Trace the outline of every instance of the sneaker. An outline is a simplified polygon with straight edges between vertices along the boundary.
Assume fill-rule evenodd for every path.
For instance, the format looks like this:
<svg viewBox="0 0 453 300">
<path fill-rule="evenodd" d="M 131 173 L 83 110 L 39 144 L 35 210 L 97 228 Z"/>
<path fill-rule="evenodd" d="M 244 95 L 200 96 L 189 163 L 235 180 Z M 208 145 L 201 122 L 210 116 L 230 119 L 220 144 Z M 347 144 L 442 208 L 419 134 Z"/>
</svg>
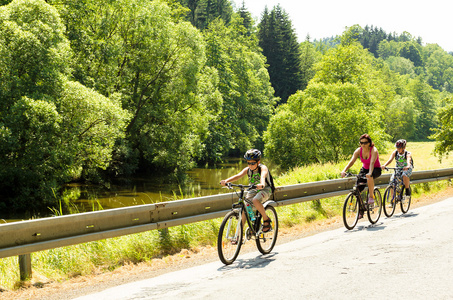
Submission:
<svg viewBox="0 0 453 300">
<path fill-rule="evenodd" d="M 363 218 L 363 214 L 361 213 L 359 213 L 358 218 L 358 219 L 362 219 Z"/>
<path fill-rule="evenodd" d="M 374 199 L 373 198 L 369 198 L 368 201 L 369 208 L 372 209 L 374 206 Z"/>
</svg>

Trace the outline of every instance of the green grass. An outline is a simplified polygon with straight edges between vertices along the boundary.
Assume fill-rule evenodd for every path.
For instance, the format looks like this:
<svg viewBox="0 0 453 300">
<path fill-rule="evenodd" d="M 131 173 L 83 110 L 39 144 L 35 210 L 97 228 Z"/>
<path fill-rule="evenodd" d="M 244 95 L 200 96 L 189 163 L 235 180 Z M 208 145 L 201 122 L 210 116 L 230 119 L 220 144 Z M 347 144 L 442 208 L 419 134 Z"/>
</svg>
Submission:
<svg viewBox="0 0 453 300">
<path fill-rule="evenodd" d="M 32 257 L 33 275 L 36 281 L 43 277 L 54 281 L 62 281 L 75 276 L 111 271 L 123 265 L 132 263 L 147 262 L 177 253 L 184 249 L 196 248 L 202 246 L 216 246 L 217 234 L 221 219 L 216 219 L 174 227 L 164 230 L 152 231 L 82 244 L 33 253 Z M 277 208 L 281 228 L 297 226 L 303 226 L 341 215 L 344 196 L 295 204 Z M 347 160 L 337 164 L 314 165 L 296 168 L 275 178 L 276 185 L 280 186 L 340 178 L 339 172 L 347 165 Z M 445 159 L 441 162 L 431 154 L 435 143 L 425 142 L 423 143 L 408 143 L 408 150 L 413 153 L 416 168 L 414 171 L 446 168 L 453 167 L 453 159 Z M 0 258 L 0 287 L 6 289 L 12 289 L 20 287 L 18 257 Z M 414 201 L 423 195 L 440 191 L 448 185 L 447 181 L 412 185 Z M 389 149 L 388 153 L 380 153 L 381 162 L 385 162 L 393 149 Z M 361 164 L 358 160 L 351 170 L 358 171 Z M 179 199 L 183 196 L 174 196 Z"/>
</svg>

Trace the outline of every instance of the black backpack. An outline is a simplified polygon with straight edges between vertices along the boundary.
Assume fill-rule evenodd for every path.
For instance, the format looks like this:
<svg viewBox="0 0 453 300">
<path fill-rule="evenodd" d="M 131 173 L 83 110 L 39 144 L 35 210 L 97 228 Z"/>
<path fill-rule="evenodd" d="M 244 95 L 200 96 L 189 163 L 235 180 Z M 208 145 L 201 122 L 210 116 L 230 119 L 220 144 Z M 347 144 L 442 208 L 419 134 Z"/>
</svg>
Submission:
<svg viewBox="0 0 453 300">
<path fill-rule="evenodd" d="M 269 181 L 267 177 L 266 180 L 266 184 L 268 184 L 271 188 L 273 194 L 275 190 L 275 186 L 274 183 L 273 178 L 269 169 L 268 168 L 269 179 Z M 248 177 L 250 178 L 252 174 L 252 172 L 249 167 L 248 172 Z M 259 165 L 257 170 L 260 175 L 261 173 L 261 168 Z"/>
<path fill-rule="evenodd" d="M 414 167 L 414 163 L 412 155 L 411 156 L 411 160 L 410 164 L 412 167 L 413 169 Z M 405 160 L 407 160 L 407 152 L 405 149 L 404 156 Z M 395 150 L 395 157 L 397 153 L 397 150 Z"/>
</svg>

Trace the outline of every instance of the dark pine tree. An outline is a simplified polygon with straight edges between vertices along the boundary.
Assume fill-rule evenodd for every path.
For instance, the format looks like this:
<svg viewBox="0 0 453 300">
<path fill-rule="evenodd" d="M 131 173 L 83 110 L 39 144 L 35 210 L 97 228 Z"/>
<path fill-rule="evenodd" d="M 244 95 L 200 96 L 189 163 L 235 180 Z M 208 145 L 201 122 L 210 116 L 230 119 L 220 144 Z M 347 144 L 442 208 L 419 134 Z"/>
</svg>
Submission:
<svg viewBox="0 0 453 300">
<path fill-rule="evenodd" d="M 230 0 L 178 0 L 182 5 L 190 9 L 187 18 L 192 24 L 194 26 L 201 30 L 206 29 L 210 22 L 218 18 L 221 18 L 227 26 L 230 23 L 233 12 L 233 9 Z"/>
<path fill-rule="evenodd" d="M 243 0 L 241 8 L 238 11 L 239 14 L 243 20 L 243 24 L 244 26 L 247 30 L 247 35 L 250 36 L 253 30 L 253 23 L 254 25 L 253 19 L 250 12 L 249 12 L 245 6 L 245 2 Z"/>
<path fill-rule="evenodd" d="M 275 95 L 281 99 L 281 103 L 286 103 L 289 96 L 302 88 L 301 61 L 300 48 L 297 40 L 297 36 L 287 13 L 278 5 L 269 13 L 267 6 L 262 15 L 259 27 L 259 46 L 263 49 L 263 53 L 267 59 L 268 69 L 271 83 L 275 91 Z"/>
</svg>

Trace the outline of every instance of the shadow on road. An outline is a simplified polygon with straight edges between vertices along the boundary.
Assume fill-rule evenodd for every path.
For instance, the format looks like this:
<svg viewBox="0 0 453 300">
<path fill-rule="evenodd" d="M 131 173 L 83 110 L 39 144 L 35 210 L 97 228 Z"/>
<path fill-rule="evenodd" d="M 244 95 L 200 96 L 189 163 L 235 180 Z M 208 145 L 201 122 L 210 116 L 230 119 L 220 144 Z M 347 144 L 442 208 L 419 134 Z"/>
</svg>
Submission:
<svg viewBox="0 0 453 300">
<path fill-rule="evenodd" d="M 248 259 L 237 259 L 236 262 L 231 265 L 218 268 L 218 271 L 225 271 L 235 269 L 242 269 L 263 268 L 265 267 L 275 260 L 274 256 L 275 256 L 279 253 L 272 253 L 265 255 L 261 255 L 261 254 L 254 258 Z"/>
<path fill-rule="evenodd" d="M 418 213 L 409 212 L 405 214 L 402 214 L 391 216 L 397 218 L 402 218 L 415 217 L 419 215 Z"/>
<path fill-rule="evenodd" d="M 358 225 L 352 230 L 345 230 L 346 233 L 350 233 L 364 230 L 371 231 L 375 231 L 384 230 L 387 226 L 384 225 L 383 222 L 377 222 L 379 223 L 364 225 Z"/>
</svg>

